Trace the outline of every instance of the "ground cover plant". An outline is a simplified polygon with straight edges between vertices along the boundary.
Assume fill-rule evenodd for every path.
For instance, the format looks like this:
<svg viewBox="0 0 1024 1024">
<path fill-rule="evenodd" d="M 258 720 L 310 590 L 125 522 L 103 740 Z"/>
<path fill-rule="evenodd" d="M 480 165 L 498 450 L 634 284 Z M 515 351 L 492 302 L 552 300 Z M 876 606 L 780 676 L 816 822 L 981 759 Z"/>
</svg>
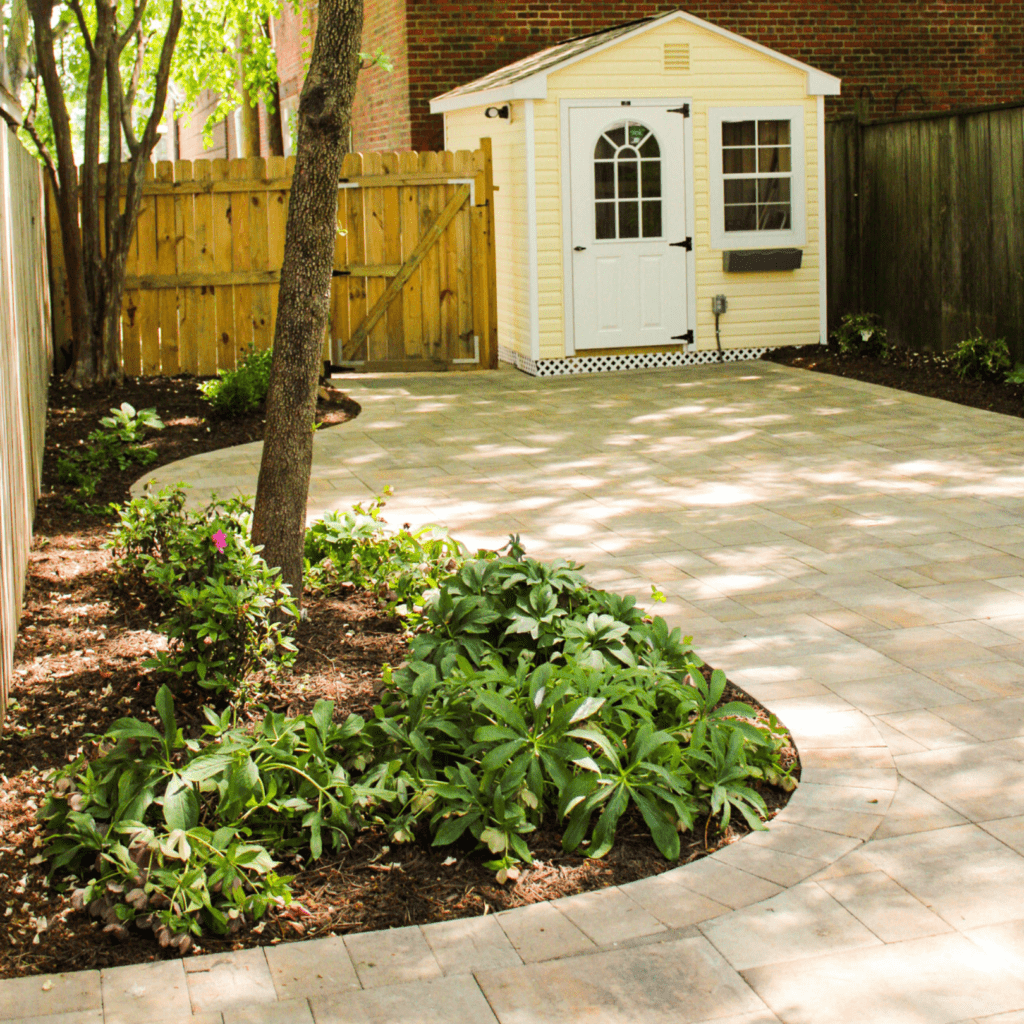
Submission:
<svg viewBox="0 0 1024 1024">
<path fill-rule="evenodd" d="M 309 569 L 321 585 L 368 584 L 413 627 L 407 664 L 384 672 L 381 699 L 367 719 L 353 713 L 336 726 L 333 702 L 319 701 L 308 716 L 289 717 L 268 711 L 250 729 L 239 725 L 236 712 L 250 698 L 244 679 L 255 664 L 279 671 L 295 658 L 288 625 L 296 610 L 286 595 L 281 619 L 272 616 L 280 585 L 247 540 L 249 510 L 239 499 L 190 513 L 180 487 L 130 502 L 111 538 L 122 575 L 142 578 L 168 610 L 161 625 L 171 649 L 148 663 L 159 673 L 230 695 L 221 714 L 207 707 L 202 735 L 186 735 L 176 724 L 172 691 L 163 685 L 155 697 L 162 729 L 145 718 L 120 718 L 99 738 L 96 756 L 82 755 L 61 771 L 41 815 L 49 827 L 45 850 L 53 871 L 73 879 L 76 902 L 102 918 L 109 933 L 124 938 L 129 923 L 153 929 L 161 943 L 185 951 L 206 928 L 222 934 L 292 900 L 287 881 L 273 870 L 291 853 L 319 861 L 326 847 L 340 851 L 360 829 L 379 824 L 397 844 L 428 831 L 433 847 L 483 846 L 500 883 L 535 861 L 529 838 L 546 819 L 562 832 L 563 849 L 603 858 L 614 846 L 619 820 L 633 806 L 665 860 L 678 861 L 681 832 L 691 831 L 702 812 L 726 828 L 735 810 L 756 830 L 769 812 L 752 779 L 791 784 L 780 754 L 788 742 L 778 722 L 756 723 L 756 709 L 740 702 L 721 703 L 727 679 L 718 671 L 705 680 L 688 638 L 638 609 L 634 598 L 590 588 L 575 564 L 530 560 L 515 537 L 505 553 L 483 551 L 474 556 L 436 530 L 429 537 L 385 528 L 378 503 L 332 517 L 311 531 Z"/>
<path fill-rule="evenodd" d="M 249 416 L 261 410 L 264 406 L 269 386 L 272 349 L 257 351 L 251 346 L 237 368 L 218 372 L 218 376 L 198 384 L 203 397 L 209 402 L 212 415 L 218 418 L 229 419 Z"/>
<path fill-rule="evenodd" d="M 1011 362 L 1004 341 L 988 339 L 978 334 L 966 339 L 952 352 L 911 351 L 884 340 L 884 350 L 875 344 L 874 334 L 864 343 L 857 327 L 867 331 L 880 323 L 871 313 L 845 317 L 841 326 L 833 335 L 829 347 L 816 345 L 779 348 L 765 354 L 765 360 L 815 371 L 834 374 L 1012 416 L 1024 416 L 1024 365 L 1010 371 Z"/>
</svg>

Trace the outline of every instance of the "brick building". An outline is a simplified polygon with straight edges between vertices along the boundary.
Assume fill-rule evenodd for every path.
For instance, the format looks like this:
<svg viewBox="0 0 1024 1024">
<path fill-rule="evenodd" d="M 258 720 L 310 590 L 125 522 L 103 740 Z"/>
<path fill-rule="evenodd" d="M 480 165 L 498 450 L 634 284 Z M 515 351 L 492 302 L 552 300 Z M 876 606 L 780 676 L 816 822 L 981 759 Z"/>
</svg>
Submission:
<svg viewBox="0 0 1024 1024">
<path fill-rule="evenodd" d="M 829 99 L 829 115 L 851 113 L 859 100 L 867 116 L 874 118 L 912 111 L 949 109 L 1024 99 L 1024 0 L 691 0 L 685 4 L 615 0 L 366 0 L 363 49 L 372 53 L 380 46 L 395 62 L 394 73 L 372 69 L 363 74 L 353 116 L 353 147 L 362 150 L 440 149 L 443 145 L 442 117 L 429 113 L 429 99 L 556 43 L 630 21 L 683 7 L 686 11 L 843 79 L 843 96 Z M 302 39 L 297 16 L 289 4 L 274 28 L 282 86 L 282 108 L 287 116 L 297 104 L 302 72 Z M 201 154 L 201 109 L 189 128 L 180 130 L 180 157 L 193 159 Z M 235 156 L 233 125 L 218 126 L 216 156 Z"/>
</svg>

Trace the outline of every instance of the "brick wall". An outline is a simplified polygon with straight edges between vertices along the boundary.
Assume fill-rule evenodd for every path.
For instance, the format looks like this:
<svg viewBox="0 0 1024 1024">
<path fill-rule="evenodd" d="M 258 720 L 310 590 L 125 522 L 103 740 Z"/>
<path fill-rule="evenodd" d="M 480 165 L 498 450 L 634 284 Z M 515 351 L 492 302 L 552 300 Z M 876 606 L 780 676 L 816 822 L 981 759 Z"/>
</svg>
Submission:
<svg viewBox="0 0 1024 1024">
<path fill-rule="evenodd" d="M 406 0 L 365 0 L 362 51 L 374 55 L 379 48 L 393 60 L 394 70 L 389 73 L 377 68 L 361 71 L 358 91 L 352 114 L 352 148 L 356 151 L 398 151 L 411 149 L 411 129 L 409 103 L 410 68 L 407 51 Z"/>
<path fill-rule="evenodd" d="M 1024 2 L 1020 0 L 741 0 L 691 0 L 686 4 L 625 0 L 483 0 L 469 4 L 452 0 L 407 0 L 410 80 L 411 144 L 414 149 L 442 148 L 442 119 L 429 113 L 430 98 L 560 41 L 682 6 L 690 13 L 842 78 L 844 96 L 828 100 L 829 114 L 849 113 L 861 93 L 868 102 L 871 118 L 922 110 L 936 110 L 1024 99 Z"/>
</svg>

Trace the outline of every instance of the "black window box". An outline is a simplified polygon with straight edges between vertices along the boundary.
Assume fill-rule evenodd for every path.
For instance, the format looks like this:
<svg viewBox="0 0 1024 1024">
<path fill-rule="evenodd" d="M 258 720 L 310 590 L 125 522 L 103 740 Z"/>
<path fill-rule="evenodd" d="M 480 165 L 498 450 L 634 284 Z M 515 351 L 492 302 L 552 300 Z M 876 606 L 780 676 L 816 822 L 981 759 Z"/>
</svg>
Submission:
<svg viewBox="0 0 1024 1024">
<path fill-rule="evenodd" d="M 781 249 L 737 250 L 723 252 L 723 271 L 730 272 L 789 271 L 799 269 L 802 264 L 802 249 L 794 248 L 785 248 Z"/>
</svg>

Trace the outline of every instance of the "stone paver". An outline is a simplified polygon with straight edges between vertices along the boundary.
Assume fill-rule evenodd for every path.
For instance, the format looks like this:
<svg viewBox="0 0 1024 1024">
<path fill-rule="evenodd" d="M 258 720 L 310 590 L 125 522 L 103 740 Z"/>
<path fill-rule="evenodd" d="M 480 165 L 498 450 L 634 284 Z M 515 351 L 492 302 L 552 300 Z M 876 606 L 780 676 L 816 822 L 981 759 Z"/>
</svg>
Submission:
<svg viewBox="0 0 1024 1024">
<path fill-rule="evenodd" d="M 614 890 L 474 919 L 184 961 L 196 1024 L 292 1020 L 354 1024 L 566 1024 L 670 1021 L 687 1024 L 1024 1024 L 1024 599 L 1024 425 L 1022 421 L 855 382 L 757 362 L 666 371 L 537 380 L 513 372 L 349 378 L 344 385 L 364 409 L 354 422 L 316 434 L 309 515 L 347 506 L 394 485 L 386 514 L 392 523 L 442 522 L 468 543 L 495 546 L 519 532 L 531 556 L 577 558 L 594 579 L 644 600 L 654 582 L 667 596 L 659 611 L 693 637 L 698 651 L 777 713 L 793 730 L 805 770 L 802 787 L 769 828 L 708 858 Z M 0 1020 L 96 1024 L 121 1019 L 127 996 L 91 972 L 47 979 L 0 980 Z M 260 446 L 248 445 L 156 470 L 158 481 L 189 480 L 197 500 L 208 490 L 254 492 Z"/>
<path fill-rule="evenodd" d="M 189 993 L 183 961 L 159 961 L 150 963 L 101 970 L 101 982 L 104 1016 L 108 1024 L 129 1024 L 140 1019 L 157 1021 L 192 1014 Z"/>
</svg>

